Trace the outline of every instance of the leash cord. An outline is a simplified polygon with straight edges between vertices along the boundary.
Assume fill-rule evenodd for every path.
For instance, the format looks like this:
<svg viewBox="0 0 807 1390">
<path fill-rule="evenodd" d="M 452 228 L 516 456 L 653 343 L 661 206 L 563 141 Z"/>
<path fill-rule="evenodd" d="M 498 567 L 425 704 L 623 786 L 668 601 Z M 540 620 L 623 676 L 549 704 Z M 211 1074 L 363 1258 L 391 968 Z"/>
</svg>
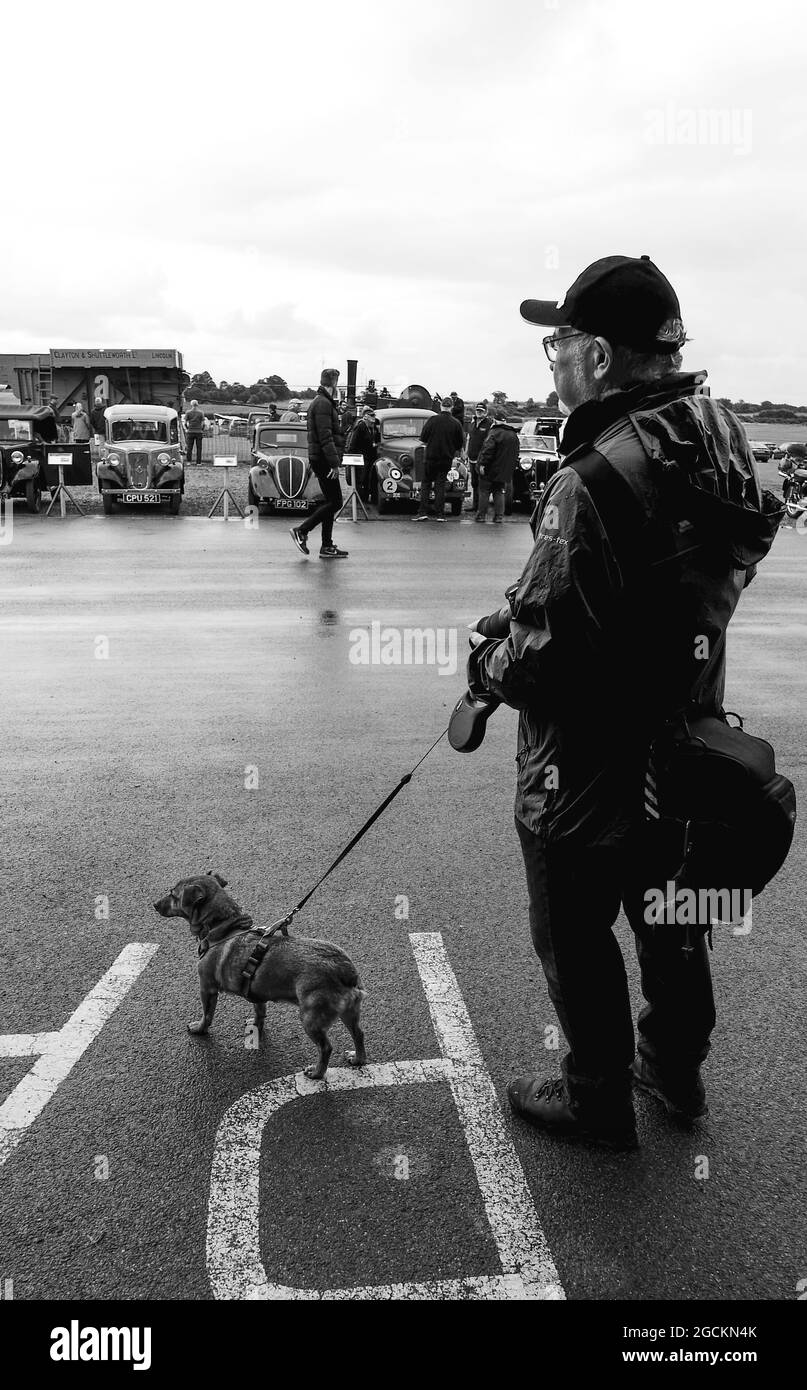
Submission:
<svg viewBox="0 0 807 1390">
<path fill-rule="evenodd" d="M 279 931 L 286 935 L 286 929 L 294 917 L 305 905 L 317 889 L 350 852 L 390 804 L 404 786 L 408 784 L 417 770 L 448 732 L 448 727 L 443 731 L 410 771 L 402 777 L 397 785 L 378 807 L 309 891 L 298 903 L 287 916 L 281 919 L 266 931 L 267 936 Z"/>
</svg>

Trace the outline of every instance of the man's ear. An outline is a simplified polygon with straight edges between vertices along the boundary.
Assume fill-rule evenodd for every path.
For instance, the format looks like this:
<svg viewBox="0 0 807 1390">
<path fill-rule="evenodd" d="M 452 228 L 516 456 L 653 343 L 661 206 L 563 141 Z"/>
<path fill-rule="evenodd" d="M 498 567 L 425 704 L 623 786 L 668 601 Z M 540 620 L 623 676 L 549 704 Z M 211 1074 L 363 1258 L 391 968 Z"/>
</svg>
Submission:
<svg viewBox="0 0 807 1390">
<path fill-rule="evenodd" d="M 222 887 L 226 887 L 228 881 L 216 872 L 213 876 L 218 882 Z"/>
</svg>

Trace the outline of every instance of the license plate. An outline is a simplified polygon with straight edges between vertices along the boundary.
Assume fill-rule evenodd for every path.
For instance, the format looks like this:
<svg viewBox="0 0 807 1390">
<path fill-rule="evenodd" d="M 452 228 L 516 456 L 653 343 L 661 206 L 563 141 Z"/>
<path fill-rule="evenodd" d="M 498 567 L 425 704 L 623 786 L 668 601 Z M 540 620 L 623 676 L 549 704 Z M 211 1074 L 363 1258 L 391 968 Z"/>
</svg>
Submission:
<svg viewBox="0 0 807 1390">
<path fill-rule="evenodd" d="M 160 504 L 163 500 L 159 492 L 155 492 L 141 491 L 133 492 L 126 491 L 117 494 L 116 500 L 123 503 L 130 504 Z"/>
<path fill-rule="evenodd" d="M 274 507 L 280 509 L 297 509 L 301 507 L 307 508 L 307 502 L 303 499 L 292 499 L 274 498 L 270 500 Z"/>
</svg>

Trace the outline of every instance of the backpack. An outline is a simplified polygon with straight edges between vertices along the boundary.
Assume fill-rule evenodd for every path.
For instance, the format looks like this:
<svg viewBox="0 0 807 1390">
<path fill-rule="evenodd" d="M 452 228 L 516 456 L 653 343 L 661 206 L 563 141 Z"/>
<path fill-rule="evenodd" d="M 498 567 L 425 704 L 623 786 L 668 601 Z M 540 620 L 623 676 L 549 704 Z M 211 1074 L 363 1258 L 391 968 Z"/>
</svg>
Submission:
<svg viewBox="0 0 807 1390">
<path fill-rule="evenodd" d="M 701 712 L 696 701 L 698 682 L 685 709 L 677 710 L 651 737 L 645 785 L 645 813 L 661 836 L 673 848 L 678 867 L 670 877 L 678 885 L 696 890 L 760 893 L 782 868 L 793 842 L 796 816 L 796 796 L 792 782 L 776 770 L 774 750 L 766 740 L 745 732 L 742 719 L 736 714 Z M 565 462 L 577 472 L 590 494 L 621 568 L 637 573 L 637 536 L 647 520 L 629 484 L 596 448 L 576 460 L 571 454 Z"/>
</svg>

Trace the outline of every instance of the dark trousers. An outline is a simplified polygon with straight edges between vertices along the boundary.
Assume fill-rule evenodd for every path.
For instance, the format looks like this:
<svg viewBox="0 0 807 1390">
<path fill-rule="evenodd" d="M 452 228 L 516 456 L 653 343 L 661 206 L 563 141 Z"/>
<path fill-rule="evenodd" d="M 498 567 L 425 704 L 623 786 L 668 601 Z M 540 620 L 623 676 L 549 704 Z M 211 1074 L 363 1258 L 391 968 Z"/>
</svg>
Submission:
<svg viewBox="0 0 807 1390">
<path fill-rule="evenodd" d="M 321 524 L 321 546 L 325 547 L 333 545 L 333 521 L 342 504 L 343 499 L 339 477 L 331 478 L 317 474 L 317 478 L 323 494 L 324 500 L 316 509 L 309 513 L 305 520 L 297 529 L 303 535 L 309 534 L 316 526 Z"/>
<path fill-rule="evenodd" d="M 478 478 L 478 495 L 477 512 L 480 518 L 486 518 L 489 500 L 492 496 L 493 502 L 494 518 L 503 519 L 505 509 L 505 484 L 493 482 L 485 478 Z"/>
<path fill-rule="evenodd" d="M 360 498 L 365 504 L 369 504 L 372 499 L 372 483 L 375 470 L 373 464 L 365 462 L 364 465 L 355 469 L 357 491 Z"/>
<path fill-rule="evenodd" d="M 444 511 L 447 475 L 451 466 L 450 461 L 441 461 L 431 462 L 427 460 L 425 464 L 419 509 L 420 514 L 427 515 L 431 490 L 434 486 L 434 495 L 435 509 L 438 516 L 442 516 Z"/>
<path fill-rule="evenodd" d="M 671 1080 L 691 1077 L 708 1054 L 715 1013 L 707 946 L 702 936 L 688 958 L 681 949 L 684 928 L 667 922 L 652 926 L 644 921 L 646 889 L 664 886 L 676 866 L 654 859 L 651 846 L 644 842 L 631 848 L 550 845 L 516 819 L 527 877 L 531 934 L 569 1050 L 561 1065 L 571 1099 L 580 1105 L 625 1094 L 630 1086 L 630 1068 L 634 1053 L 634 1033 L 624 960 L 613 930 L 622 903 L 632 930 L 646 1003 L 638 1018 L 639 1052 Z"/>
<path fill-rule="evenodd" d="M 478 488 L 479 484 L 478 473 L 478 465 L 476 460 L 469 460 L 469 464 L 472 484 L 472 500 L 474 512 L 478 509 Z"/>
<path fill-rule="evenodd" d="M 197 456 L 196 460 L 201 466 L 202 458 L 202 443 L 203 435 L 200 433 L 188 433 L 187 438 L 187 448 L 186 461 L 191 464 L 193 451 L 195 446 Z"/>
</svg>

